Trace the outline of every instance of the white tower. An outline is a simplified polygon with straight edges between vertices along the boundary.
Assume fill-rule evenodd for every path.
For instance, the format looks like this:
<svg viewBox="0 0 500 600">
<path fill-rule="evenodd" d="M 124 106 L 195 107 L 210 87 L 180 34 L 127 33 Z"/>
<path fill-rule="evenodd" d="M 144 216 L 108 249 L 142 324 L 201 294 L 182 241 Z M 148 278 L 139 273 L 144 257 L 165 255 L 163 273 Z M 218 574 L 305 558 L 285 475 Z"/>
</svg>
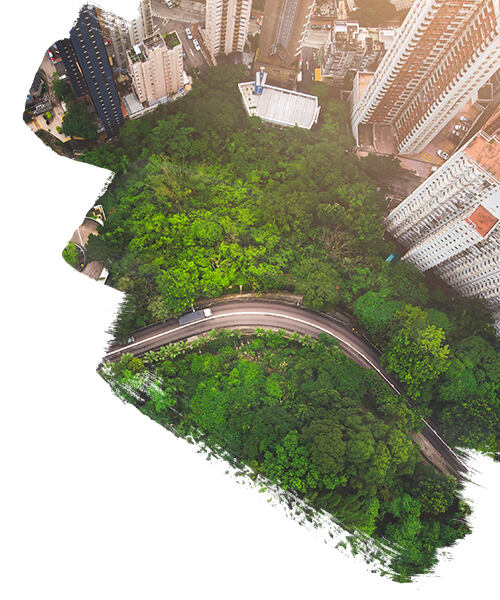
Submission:
<svg viewBox="0 0 500 600">
<path fill-rule="evenodd" d="M 463 295 L 483 297 L 499 319 L 495 324 L 500 333 L 500 110 L 497 110 L 482 130 L 457 152 L 405 200 L 388 215 L 385 228 L 408 249 L 402 259 L 412 263 L 422 271 L 430 270 Z"/>
<path fill-rule="evenodd" d="M 252 5 L 252 0 L 206 0 L 206 39 L 209 52 L 214 57 L 220 54 L 229 54 L 233 52 L 239 52 L 243 51 L 248 32 Z"/>
<path fill-rule="evenodd" d="M 357 141 L 359 124 L 392 125 L 399 153 L 416 153 L 422 150 L 463 105 L 474 96 L 499 67 L 500 57 L 500 0 L 416 0 L 399 31 L 394 43 L 385 55 L 367 88 L 352 108 L 351 122 L 354 136 Z"/>
</svg>

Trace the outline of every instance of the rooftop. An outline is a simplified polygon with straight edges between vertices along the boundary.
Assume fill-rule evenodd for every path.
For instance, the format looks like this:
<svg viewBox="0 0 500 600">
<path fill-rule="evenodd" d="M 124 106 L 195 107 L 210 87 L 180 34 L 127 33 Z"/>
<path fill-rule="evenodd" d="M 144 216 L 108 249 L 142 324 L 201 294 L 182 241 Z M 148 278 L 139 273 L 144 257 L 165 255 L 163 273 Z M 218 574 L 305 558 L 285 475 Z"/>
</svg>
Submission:
<svg viewBox="0 0 500 600">
<path fill-rule="evenodd" d="M 269 85 L 265 85 L 261 95 L 254 95 L 254 82 L 238 83 L 238 85 L 248 116 L 257 116 L 266 121 L 286 126 L 295 126 L 310 129 L 317 120 L 320 108 L 317 97 Z"/>
<path fill-rule="evenodd" d="M 143 40 L 144 47 L 148 50 L 152 50 L 158 48 L 164 47 L 166 43 L 161 35 L 157 33 Z"/>
<path fill-rule="evenodd" d="M 132 63 L 140 62 L 144 62 L 145 61 L 147 57 L 144 51 L 142 45 L 137 44 L 132 47 L 127 53 Z"/>
<path fill-rule="evenodd" d="M 174 30 L 173 32 L 167 33 L 162 34 L 162 38 L 163 37 L 168 48 L 171 49 L 177 46 L 181 43 L 177 34 Z"/>
<path fill-rule="evenodd" d="M 494 215 L 482 205 L 479 205 L 465 221 L 476 230 L 478 234 L 484 237 L 494 228 L 498 221 L 498 218 Z"/>
<path fill-rule="evenodd" d="M 143 105 L 139 101 L 133 92 L 123 97 L 123 104 L 125 108 L 128 115 L 132 115 L 139 112 L 143 110 Z"/>
<path fill-rule="evenodd" d="M 500 137 L 497 132 L 493 131 L 488 135 L 488 131 L 484 130 L 479 132 L 469 143 L 464 149 L 464 154 L 469 157 L 475 162 L 488 171 L 498 180 L 500 180 Z M 490 125 L 491 130 L 491 124 L 489 121 L 486 126 Z"/>
</svg>

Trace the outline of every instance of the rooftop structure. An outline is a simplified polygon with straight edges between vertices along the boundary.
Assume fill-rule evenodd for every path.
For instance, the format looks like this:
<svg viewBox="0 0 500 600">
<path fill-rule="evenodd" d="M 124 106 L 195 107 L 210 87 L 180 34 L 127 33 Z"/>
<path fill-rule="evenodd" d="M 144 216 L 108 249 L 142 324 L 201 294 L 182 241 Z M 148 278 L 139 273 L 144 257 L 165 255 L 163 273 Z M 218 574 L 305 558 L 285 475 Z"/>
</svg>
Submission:
<svg viewBox="0 0 500 600">
<path fill-rule="evenodd" d="M 264 84 L 261 94 L 254 94 L 255 86 L 254 82 L 238 84 L 246 112 L 251 116 L 257 116 L 266 121 L 285 126 L 297 126 L 303 128 L 310 129 L 317 121 L 320 109 L 317 97 Z"/>
<path fill-rule="evenodd" d="M 365 71 L 369 71 L 373 73 L 385 53 L 392 45 L 398 31 L 398 27 L 360 27 L 357 21 L 334 21 L 332 42 L 328 44 L 328 51 L 323 61 L 323 76 L 330 78 L 336 83 L 343 84 L 347 75 Z"/>
<path fill-rule="evenodd" d="M 500 59 L 500 9 L 499 0 L 415 0 L 393 44 L 382 60 L 369 87 L 357 103 L 353 103 L 351 120 L 354 137 L 357 141 L 360 124 L 378 124 L 392 127 L 398 151 L 402 153 L 416 153 L 421 151 L 468 100 L 472 100 L 497 69 Z"/>
</svg>

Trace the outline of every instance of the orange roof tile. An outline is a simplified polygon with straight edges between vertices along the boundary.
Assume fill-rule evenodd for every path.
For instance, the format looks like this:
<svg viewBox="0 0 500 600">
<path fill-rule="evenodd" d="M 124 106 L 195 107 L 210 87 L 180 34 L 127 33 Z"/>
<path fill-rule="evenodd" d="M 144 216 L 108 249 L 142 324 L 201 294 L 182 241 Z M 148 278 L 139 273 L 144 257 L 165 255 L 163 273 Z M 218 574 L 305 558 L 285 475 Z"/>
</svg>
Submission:
<svg viewBox="0 0 500 600">
<path fill-rule="evenodd" d="M 490 230 L 495 226 L 498 220 L 495 216 L 482 205 L 479 205 L 465 221 L 470 225 L 484 238 Z"/>
</svg>

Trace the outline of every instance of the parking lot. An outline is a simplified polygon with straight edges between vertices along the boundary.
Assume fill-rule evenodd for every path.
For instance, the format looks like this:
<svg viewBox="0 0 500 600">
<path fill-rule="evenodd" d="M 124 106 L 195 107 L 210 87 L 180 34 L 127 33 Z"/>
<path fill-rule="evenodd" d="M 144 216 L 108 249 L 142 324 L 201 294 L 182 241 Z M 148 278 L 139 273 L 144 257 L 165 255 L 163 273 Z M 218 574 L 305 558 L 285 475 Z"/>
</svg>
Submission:
<svg viewBox="0 0 500 600">
<path fill-rule="evenodd" d="M 457 115 L 448 122 L 445 126 L 421 152 L 411 156 L 413 159 L 422 161 L 422 162 L 434 165 L 440 165 L 446 161 L 436 153 L 439 149 L 450 156 L 454 152 L 470 128 L 470 124 L 474 122 L 479 112 L 468 103 Z M 461 120 L 461 117 L 467 119 L 468 123 Z M 451 135 L 455 130 L 458 135 Z"/>
</svg>

